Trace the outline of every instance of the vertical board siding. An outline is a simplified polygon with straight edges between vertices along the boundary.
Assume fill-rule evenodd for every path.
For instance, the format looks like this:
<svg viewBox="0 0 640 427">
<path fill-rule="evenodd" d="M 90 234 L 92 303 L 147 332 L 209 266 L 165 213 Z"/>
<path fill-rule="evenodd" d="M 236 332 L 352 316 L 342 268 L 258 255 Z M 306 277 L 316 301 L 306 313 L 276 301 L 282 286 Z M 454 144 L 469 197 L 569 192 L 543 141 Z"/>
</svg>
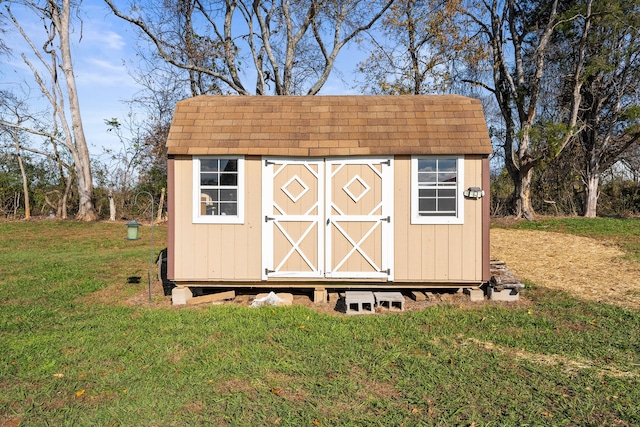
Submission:
<svg viewBox="0 0 640 427">
<path fill-rule="evenodd" d="M 259 158 L 245 160 L 245 224 L 192 224 L 193 164 L 190 159 L 175 160 L 175 223 L 180 225 L 175 229 L 175 262 L 174 281 L 243 280 L 261 280 L 261 225 L 260 221 L 261 203 L 261 162 Z"/>
<path fill-rule="evenodd" d="M 193 194 L 192 161 L 188 157 L 174 159 L 175 190 L 174 194 L 175 214 L 174 281 L 214 281 L 235 280 L 260 281 L 262 276 L 262 195 L 262 163 L 260 157 L 248 157 L 245 161 L 245 224 L 193 224 L 191 211 Z M 411 177 L 410 156 L 396 156 L 394 161 L 395 203 L 393 219 L 395 256 L 393 268 L 394 280 L 398 282 L 482 282 L 483 276 L 482 200 L 464 200 L 464 224 L 440 225 L 415 225 L 410 223 L 410 193 Z M 483 186 L 483 164 L 480 155 L 464 159 L 465 180 L 462 190 L 472 186 Z M 339 249 L 333 254 L 337 257 L 344 256 L 350 245 L 345 242 L 334 242 Z M 349 268 L 363 268 L 363 261 L 356 256 L 346 262 Z M 380 252 L 372 242 L 363 242 L 363 249 L 370 253 Z M 292 259 L 290 268 L 302 268 L 307 265 L 300 259 Z M 377 194 L 381 189 L 372 184 L 371 195 Z M 354 235 L 362 235 L 367 227 L 358 232 L 352 223 Z M 341 187 L 332 192 L 343 199 Z M 345 206 L 348 211 L 351 200 L 344 199 Z M 306 248 L 306 241 L 305 252 L 314 253 L 313 248 Z M 297 236 L 303 229 L 291 233 Z M 364 177 L 366 170 L 361 170 L 360 174 Z"/>
<path fill-rule="evenodd" d="M 410 156 L 395 156 L 396 205 L 395 209 L 395 281 L 435 282 L 482 281 L 482 239 L 480 233 L 482 222 L 482 200 L 464 200 L 464 224 L 438 225 L 423 225 L 411 224 L 411 212 L 410 189 L 411 177 Z M 460 191 L 472 186 L 482 186 L 482 160 L 480 156 L 474 157 L 467 156 L 464 161 L 464 171 L 465 181 Z"/>
</svg>

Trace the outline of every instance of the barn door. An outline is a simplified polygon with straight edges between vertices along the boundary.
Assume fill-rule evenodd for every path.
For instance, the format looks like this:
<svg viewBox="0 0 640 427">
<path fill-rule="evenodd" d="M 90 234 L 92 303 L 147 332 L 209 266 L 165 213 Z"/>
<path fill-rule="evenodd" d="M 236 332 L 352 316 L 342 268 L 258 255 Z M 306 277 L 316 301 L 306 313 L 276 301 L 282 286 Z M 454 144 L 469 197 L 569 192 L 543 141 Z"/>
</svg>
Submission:
<svg viewBox="0 0 640 427">
<path fill-rule="evenodd" d="M 326 181 L 325 236 L 326 253 L 325 258 L 326 276 L 334 278 L 382 278 L 393 280 L 391 268 L 393 255 L 392 222 L 393 202 L 393 183 L 392 160 L 388 158 L 330 159 L 326 161 Z"/>
<path fill-rule="evenodd" d="M 270 277 L 307 277 L 311 278 L 323 276 L 323 233 L 324 167 L 322 159 L 266 159 L 263 168 L 263 212 L 264 216 L 263 231 L 263 279 Z"/>
<path fill-rule="evenodd" d="M 392 242 L 393 182 L 392 162 L 391 158 L 339 159 L 292 159 L 266 158 L 263 164 L 263 280 L 273 277 L 342 278 L 382 278 L 392 281 L 393 246 Z"/>
</svg>

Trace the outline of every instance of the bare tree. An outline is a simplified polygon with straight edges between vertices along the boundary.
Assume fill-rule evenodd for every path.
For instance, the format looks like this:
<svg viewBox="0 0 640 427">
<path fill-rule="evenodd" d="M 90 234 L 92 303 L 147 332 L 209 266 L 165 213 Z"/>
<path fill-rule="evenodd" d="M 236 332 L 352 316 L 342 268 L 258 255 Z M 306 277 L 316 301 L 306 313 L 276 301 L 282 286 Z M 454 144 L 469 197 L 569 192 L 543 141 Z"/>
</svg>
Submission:
<svg viewBox="0 0 640 427">
<path fill-rule="evenodd" d="M 372 48 L 367 59 L 358 65 L 358 72 L 362 77 L 362 82 L 359 86 L 367 92 L 393 95 L 398 94 L 424 94 L 438 92 L 446 92 L 450 87 L 451 70 L 457 58 L 464 57 L 467 63 L 475 62 L 485 55 L 483 47 L 478 43 L 479 39 L 467 36 L 461 29 L 462 21 L 460 20 L 462 0 L 397 0 L 379 22 L 379 27 L 369 35 Z"/>
<path fill-rule="evenodd" d="M 583 176 L 585 188 L 584 217 L 596 217 L 600 175 L 621 158 L 628 149 L 640 141 L 640 106 L 638 102 L 640 95 L 640 17 L 637 12 L 637 5 L 636 1 L 618 0 L 598 2 L 591 32 L 588 36 L 586 70 L 583 77 L 582 98 L 580 117 L 585 125 L 578 138 L 585 157 Z M 567 36 L 572 38 L 573 32 L 569 31 Z"/>
<path fill-rule="evenodd" d="M 312 0 L 304 2 L 293 2 L 286 0 L 259 1 L 227 0 L 219 2 L 195 0 L 167 0 L 160 4 L 150 1 L 135 4 L 128 12 L 117 7 L 112 0 L 104 0 L 115 15 L 135 25 L 154 44 L 158 56 L 167 63 L 187 73 L 192 95 L 208 93 L 266 94 L 270 92 L 279 95 L 317 94 L 327 81 L 338 54 L 344 46 L 373 25 L 395 0 Z"/>
<path fill-rule="evenodd" d="M 73 4 L 71 0 L 45 0 L 47 1 L 6 2 L 5 13 L 30 47 L 38 61 L 48 74 L 48 80 L 43 76 L 33 62 L 22 52 L 22 58 L 32 71 L 35 81 L 51 107 L 51 126 L 49 130 L 21 127 L 24 131 L 41 136 L 67 149 L 72 157 L 79 199 L 79 206 L 76 218 L 86 221 L 98 219 L 93 203 L 93 183 L 89 153 L 84 132 L 75 80 L 71 50 L 71 18 L 80 4 Z M 14 2 L 24 6 L 43 22 L 47 38 L 42 48 L 38 49 L 12 12 L 10 7 Z M 62 80 L 57 77 L 60 70 L 62 74 Z M 16 126 L 11 123 L 2 123 L 5 125 Z M 67 108 L 71 117 L 67 118 Z"/>
<path fill-rule="evenodd" d="M 578 107 L 580 103 L 580 76 L 585 62 L 577 57 L 571 76 L 571 102 L 562 123 L 545 124 L 537 121 L 543 80 L 547 66 L 546 62 L 551 46 L 551 39 L 557 26 L 564 21 L 579 18 L 575 15 L 563 20 L 558 0 L 550 2 L 537 1 L 493 0 L 479 3 L 468 1 L 465 12 L 468 18 L 467 29 L 485 40 L 489 48 L 489 69 L 492 76 L 491 83 L 479 80 L 468 80 L 473 84 L 483 87 L 494 95 L 501 112 L 504 128 L 504 159 L 506 168 L 514 184 L 515 213 L 517 217 L 534 218 L 534 211 L 531 201 L 531 185 L 534 168 L 542 162 L 558 155 L 576 133 Z M 584 25 L 588 25 L 588 19 L 584 19 Z"/>
</svg>

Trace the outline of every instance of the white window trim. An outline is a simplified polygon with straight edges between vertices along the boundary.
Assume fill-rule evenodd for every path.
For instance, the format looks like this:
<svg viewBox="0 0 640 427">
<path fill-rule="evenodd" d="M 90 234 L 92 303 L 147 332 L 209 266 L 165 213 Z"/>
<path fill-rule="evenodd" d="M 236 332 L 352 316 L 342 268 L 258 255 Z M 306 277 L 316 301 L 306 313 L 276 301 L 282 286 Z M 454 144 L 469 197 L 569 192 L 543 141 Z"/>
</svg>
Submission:
<svg viewBox="0 0 640 427">
<path fill-rule="evenodd" d="M 245 193 L 244 168 L 244 157 L 240 156 L 193 156 L 193 186 L 192 201 L 193 223 L 216 224 L 244 224 L 244 197 Z M 201 196 L 200 183 L 200 160 L 204 159 L 230 159 L 237 160 L 238 176 L 237 187 L 238 185 L 237 215 L 200 215 L 200 200 Z"/>
<path fill-rule="evenodd" d="M 449 156 L 411 156 L 411 224 L 464 224 L 464 198 L 463 194 L 464 188 L 464 157 L 455 155 Z M 419 192 L 418 179 L 418 159 L 455 159 L 457 168 L 456 189 L 456 194 L 457 216 L 421 216 L 418 214 L 419 208 L 419 200 L 418 196 Z"/>
</svg>

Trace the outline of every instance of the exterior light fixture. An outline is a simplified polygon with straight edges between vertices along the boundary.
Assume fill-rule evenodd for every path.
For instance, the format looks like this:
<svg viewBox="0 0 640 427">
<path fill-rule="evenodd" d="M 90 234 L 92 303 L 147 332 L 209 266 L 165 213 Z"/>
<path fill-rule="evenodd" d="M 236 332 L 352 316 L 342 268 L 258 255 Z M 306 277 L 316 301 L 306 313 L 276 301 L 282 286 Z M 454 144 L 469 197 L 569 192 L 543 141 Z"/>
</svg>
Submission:
<svg viewBox="0 0 640 427">
<path fill-rule="evenodd" d="M 485 194 L 484 190 L 483 190 L 479 187 L 471 187 L 469 188 L 463 192 L 464 197 L 472 199 L 478 199 L 482 198 Z"/>
<path fill-rule="evenodd" d="M 127 239 L 125 240 L 139 240 L 138 233 L 138 228 L 142 225 L 133 219 L 132 221 L 130 221 L 126 224 L 127 230 Z"/>
</svg>

